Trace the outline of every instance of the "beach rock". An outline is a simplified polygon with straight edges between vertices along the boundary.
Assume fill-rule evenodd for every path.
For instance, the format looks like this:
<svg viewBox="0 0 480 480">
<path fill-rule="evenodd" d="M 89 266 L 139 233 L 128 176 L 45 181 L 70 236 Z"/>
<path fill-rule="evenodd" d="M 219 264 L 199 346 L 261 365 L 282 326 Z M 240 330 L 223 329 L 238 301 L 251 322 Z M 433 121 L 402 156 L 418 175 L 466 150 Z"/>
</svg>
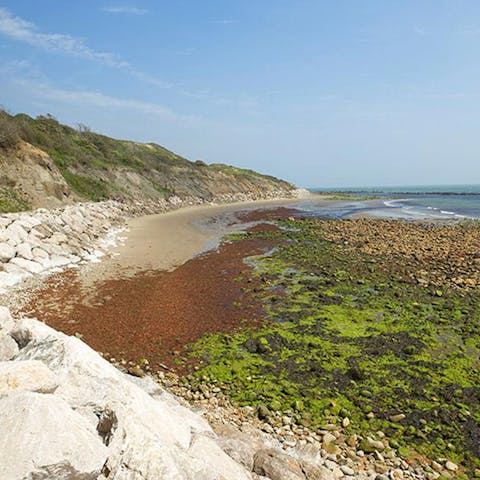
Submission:
<svg viewBox="0 0 480 480">
<path fill-rule="evenodd" d="M 72 259 L 62 255 L 58 255 L 54 253 L 50 256 L 49 265 L 52 267 L 62 267 L 72 263 Z"/>
<path fill-rule="evenodd" d="M 266 449 L 256 452 L 254 459 L 254 467 L 253 471 L 259 475 L 263 475 L 273 480 L 305 480 L 305 477 L 299 463 L 294 458 L 278 452 L 277 450 L 271 449 Z"/>
<path fill-rule="evenodd" d="M 334 442 L 335 442 L 336 438 L 332 433 L 328 432 L 323 436 L 323 443 L 324 445 L 328 445 Z"/>
<path fill-rule="evenodd" d="M 7 332 L 8 332 L 14 327 L 15 323 L 9 309 L 8 308 L 4 306 L 0 306 L 0 331 Z"/>
<path fill-rule="evenodd" d="M 0 332 L 0 362 L 11 360 L 19 351 L 18 346 L 14 339 L 10 335 L 6 335 Z"/>
<path fill-rule="evenodd" d="M 445 464 L 445 468 L 450 471 L 457 471 L 458 469 L 458 465 L 450 461 L 447 461 Z"/>
<path fill-rule="evenodd" d="M 376 451 L 381 451 L 385 449 L 385 445 L 381 441 L 372 439 L 371 437 L 366 437 L 366 439 L 362 440 L 360 443 L 360 449 L 367 453 L 372 453 Z"/>
<path fill-rule="evenodd" d="M 333 471 L 328 469 L 323 466 L 307 462 L 302 461 L 301 464 L 302 470 L 306 479 L 307 480 L 336 480 L 337 478 Z"/>
<path fill-rule="evenodd" d="M 0 396 L 16 390 L 25 390 L 42 393 L 51 393 L 57 388 L 58 382 L 53 372 L 46 366 L 42 362 L 33 360 L 25 361 L 4 361 L 0 362 Z"/>
<path fill-rule="evenodd" d="M 34 274 L 42 272 L 44 268 L 40 263 L 29 260 L 27 260 L 23 258 L 15 257 L 9 262 L 20 267 L 28 272 Z"/>
<path fill-rule="evenodd" d="M 258 441 L 256 436 L 252 434 L 246 434 L 231 425 L 222 425 L 215 428 L 215 431 L 219 437 L 218 443 L 227 454 L 234 460 L 242 465 L 250 471 L 253 471 L 254 467 L 254 457 L 256 450 L 262 448 L 262 443 Z"/>
<path fill-rule="evenodd" d="M 0 244 L 0 262 L 7 262 L 14 257 L 16 253 L 15 248 L 8 244 L 8 243 L 3 242 L 1 243 Z"/>
<path fill-rule="evenodd" d="M 108 452 L 99 437 L 82 416 L 72 410 L 66 402 L 55 395 L 26 392 L 16 392 L 0 398 L 0 470 L 1 480 L 36 479 L 53 479 L 94 480 L 99 476 L 106 459 Z"/>
<path fill-rule="evenodd" d="M 207 480 L 214 479 L 251 480 L 251 475 L 246 469 L 236 462 L 222 450 L 218 444 L 211 439 L 203 435 L 195 435 L 189 450 L 189 454 L 193 457 L 201 461 L 204 465 L 202 471 L 197 473 L 195 478 Z"/>
<path fill-rule="evenodd" d="M 17 245 L 16 250 L 16 255 L 25 259 L 29 260 L 33 260 L 32 247 L 30 243 L 26 242 Z"/>
<path fill-rule="evenodd" d="M 17 238 L 21 241 L 26 241 L 28 238 L 28 234 L 27 232 L 18 221 L 15 221 L 15 222 L 11 224 L 6 228 L 6 232 L 13 238 Z"/>
</svg>

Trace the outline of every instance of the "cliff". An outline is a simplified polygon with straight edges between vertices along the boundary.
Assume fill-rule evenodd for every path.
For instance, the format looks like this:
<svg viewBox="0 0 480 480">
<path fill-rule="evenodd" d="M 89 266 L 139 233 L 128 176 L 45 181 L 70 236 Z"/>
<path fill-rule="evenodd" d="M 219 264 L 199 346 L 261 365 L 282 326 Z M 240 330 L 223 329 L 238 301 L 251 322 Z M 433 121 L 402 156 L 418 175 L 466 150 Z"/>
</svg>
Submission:
<svg viewBox="0 0 480 480">
<path fill-rule="evenodd" d="M 40 116 L 34 119 L 25 114 L 11 115 L 0 111 L 0 212 L 24 210 L 40 207 L 56 207 L 77 201 L 117 200 L 123 202 L 140 201 L 155 202 L 173 197 L 195 199 L 196 203 L 208 201 L 223 201 L 245 195 L 255 198 L 286 196 L 296 188 L 287 182 L 251 171 L 222 164 L 207 165 L 204 161 L 192 162 L 154 143 L 141 143 L 114 139 L 93 132 L 83 125 L 76 129 L 61 124 L 51 116 Z"/>
</svg>

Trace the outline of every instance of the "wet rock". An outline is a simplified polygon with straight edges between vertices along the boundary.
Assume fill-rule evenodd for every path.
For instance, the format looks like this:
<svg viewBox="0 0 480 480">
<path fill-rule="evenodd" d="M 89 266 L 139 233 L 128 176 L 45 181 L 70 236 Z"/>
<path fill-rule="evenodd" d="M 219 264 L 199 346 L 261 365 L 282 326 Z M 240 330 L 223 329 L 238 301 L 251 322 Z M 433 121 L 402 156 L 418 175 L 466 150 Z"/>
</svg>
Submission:
<svg viewBox="0 0 480 480">
<path fill-rule="evenodd" d="M 360 449 L 367 453 L 372 453 L 376 451 L 376 450 L 381 451 L 385 449 L 384 443 L 378 440 L 375 440 L 370 437 L 366 437 L 366 439 L 362 440 L 360 443 Z"/>
</svg>

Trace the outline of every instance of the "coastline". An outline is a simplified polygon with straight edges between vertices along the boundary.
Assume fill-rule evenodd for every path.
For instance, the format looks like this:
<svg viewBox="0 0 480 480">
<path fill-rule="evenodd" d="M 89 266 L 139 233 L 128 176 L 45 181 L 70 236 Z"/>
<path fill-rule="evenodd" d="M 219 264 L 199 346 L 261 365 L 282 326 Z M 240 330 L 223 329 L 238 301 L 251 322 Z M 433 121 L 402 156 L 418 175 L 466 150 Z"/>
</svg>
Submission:
<svg viewBox="0 0 480 480">
<path fill-rule="evenodd" d="M 349 404 L 338 411 L 322 404 L 320 408 L 331 411 L 327 419 L 308 416 L 309 396 L 296 396 L 293 383 L 288 385 L 288 396 L 268 397 L 279 389 L 277 383 L 266 383 L 253 395 L 251 378 L 263 378 L 248 362 L 248 355 L 273 354 L 278 344 L 267 339 L 297 322 L 298 311 L 288 322 L 288 309 L 272 324 L 271 313 L 288 298 L 286 282 L 300 274 L 298 269 L 279 269 L 273 247 L 300 248 L 293 258 L 300 263 L 311 254 L 311 226 L 323 225 L 326 252 L 335 245 L 341 251 L 323 258 L 318 270 L 307 274 L 310 283 L 321 279 L 328 262 L 337 262 L 339 252 L 346 256 L 344 264 L 334 263 L 327 277 L 327 292 L 323 283 L 318 284 L 320 308 L 337 308 L 337 299 L 343 295 L 331 291 L 334 285 L 352 284 L 354 297 L 368 298 L 377 281 L 382 285 L 389 281 L 399 295 L 404 295 L 404 284 L 414 284 L 421 294 L 414 303 L 425 302 L 424 294 L 435 303 L 474 293 L 478 279 L 463 274 L 474 272 L 462 259 L 474 257 L 477 231 L 472 228 L 468 242 L 458 240 L 464 233 L 461 226 L 371 219 L 341 221 L 302 219 L 302 213 L 288 208 L 302 201 L 289 199 L 181 209 L 167 214 L 145 216 L 129 220 L 129 240 L 107 252 L 100 263 L 85 264 L 41 279 L 37 288 L 16 312 L 20 316 L 36 316 L 63 333 L 80 338 L 121 370 L 140 376 L 148 374 L 195 406 L 206 409 L 206 415 L 213 424 L 220 418 L 226 423 L 254 425 L 275 438 L 286 449 L 297 449 L 310 443 L 337 457 L 337 470 L 348 457 L 355 460 L 347 466 L 358 473 L 400 471 L 409 479 L 412 464 L 416 469 L 431 465 L 417 458 L 411 464 L 400 459 L 412 455 L 395 438 L 383 422 L 370 432 L 370 425 L 401 415 L 390 406 L 365 422 Z M 222 364 L 230 362 L 229 343 L 222 344 L 224 338 L 232 339 L 249 352 L 241 369 L 231 365 L 235 378 L 228 380 L 223 367 L 215 371 L 216 354 Z M 402 266 L 391 279 L 375 269 L 390 255 L 394 263 L 404 258 Z M 370 448 L 369 439 L 394 459 L 379 461 L 367 451 L 367 459 L 356 454 L 357 449 Z M 353 268 L 356 276 L 370 272 L 371 289 L 345 274 Z M 235 233 L 211 249 L 203 249 L 225 233 Z M 306 309 L 313 300 L 300 297 L 298 305 Z M 318 260 L 316 253 L 306 265 L 308 273 Z M 359 256 L 367 258 L 368 269 L 358 267 Z M 318 340 L 328 343 L 330 332 L 326 331 Z M 315 394 L 319 401 L 330 401 L 331 396 Z M 297 346 L 303 358 L 308 358 L 311 349 L 303 351 Z M 342 352 L 329 363 L 344 361 Z M 350 317 L 348 313 L 339 325 L 344 328 Z M 294 281 L 297 286 L 305 282 L 301 275 Z M 286 370 L 297 376 L 294 363 Z M 386 432 L 387 437 L 376 437 L 377 431 Z M 445 241 L 459 250 L 444 248 Z M 430 271 L 422 272 L 427 264 L 435 267 Z M 271 253 L 274 263 L 266 268 L 271 258 L 264 253 Z M 329 344 L 321 351 L 330 352 L 333 346 Z M 303 338 L 301 328 L 294 337 Z M 179 256 L 170 253 L 178 246 Z M 178 240 L 186 236 L 186 246 Z M 333 345 L 343 345 L 340 337 Z M 441 463 L 442 476 L 446 467 Z"/>
<path fill-rule="evenodd" d="M 220 415 L 226 421 L 254 424 L 280 441 L 284 448 L 297 448 L 311 441 L 342 459 L 354 457 L 354 471 L 360 464 L 358 449 L 369 448 L 367 438 L 386 451 L 397 450 L 412 463 L 386 463 L 369 458 L 361 465 L 380 474 L 399 469 L 409 478 L 409 469 L 429 468 L 439 454 L 426 461 L 398 442 L 395 432 L 410 436 L 410 426 L 415 427 L 414 435 L 425 435 L 418 424 L 418 412 L 409 413 L 411 399 L 403 405 L 381 403 L 393 397 L 388 389 L 386 396 L 370 384 L 362 388 L 361 381 L 372 381 L 380 390 L 386 378 L 408 380 L 411 374 L 420 399 L 423 379 L 418 379 L 413 349 L 437 342 L 436 337 L 420 337 L 419 320 L 445 330 L 451 323 L 443 320 L 437 326 L 435 316 L 427 315 L 434 307 L 442 317 L 467 308 L 475 312 L 475 286 L 463 272 L 476 272 L 475 250 L 479 231 L 456 225 L 422 224 L 379 219 L 341 221 L 288 219 L 296 214 L 281 206 L 275 209 L 255 209 L 236 215 L 241 223 L 250 225 L 245 234 L 235 235 L 214 249 L 187 261 L 169 272 L 149 270 L 114 280 L 96 281 L 86 302 L 82 297 L 77 275 L 74 271 L 58 284 L 50 284 L 23 315 L 36 314 L 61 331 L 80 337 L 120 368 L 136 375 L 152 374 L 158 381 L 197 406 L 206 409 L 208 418 L 213 420 Z M 287 363 L 286 375 L 293 375 L 293 383 L 286 383 L 286 377 L 271 384 L 276 369 L 263 379 L 255 364 L 257 356 L 279 354 L 278 345 L 287 346 L 288 355 L 299 355 L 310 364 L 340 348 L 326 363 L 346 371 L 328 382 L 333 386 L 349 376 L 360 384 L 354 398 L 361 399 L 361 410 L 329 392 L 315 394 L 315 411 L 330 411 L 326 418 L 309 417 L 311 396 L 295 384 L 310 373 L 296 371 L 304 362 Z M 376 377 L 382 372 L 374 369 L 367 375 L 345 363 L 351 355 L 373 356 L 375 369 L 380 355 L 390 355 L 389 347 L 395 352 L 395 362 L 404 365 L 392 375 Z M 294 251 L 293 262 L 301 262 L 293 270 L 278 264 L 278 254 L 244 262 L 246 258 L 268 252 L 278 244 Z M 311 246 L 317 224 L 323 234 L 318 254 Z M 429 392 L 424 402 L 450 395 L 447 390 Z M 329 319 L 332 325 L 324 331 L 313 319 Z M 454 371 L 457 365 L 454 359 L 448 366 L 454 376 L 467 377 Z M 270 223 L 281 219 L 289 228 L 283 230 Z M 405 309 L 405 325 L 399 322 L 398 309 Z M 266 407 L 265 418 L 258 418 L 257 407 Z M 445 465 L 437 462 L 444 478 L 449 478 Z M 315 350 L 311 334 L 321 343 L 320 352 Z M 282 337 L 299 322 L 293 336 Z M 279 342 L 283 338 L 300 340 L 292 344 Z M 280 306 L 279 320 L 269 317 Z M 192 344 L 197 361 L 190 364 Z M 301 310 L 289 309 L 287 298 Z M 307 323 L 297 316 L 305 309 Z M 272 362 L 279 367 L 286 361 L 279 358 Z M 356 386 L 346 383 L 346 394 Z M 295 392 L 298 387 L 305 392 L 299 397 Z M 308 350 L 302 348 L 305 333 Z M 469 270 L 463 259 L 471 258 Z M 241 351 L 241 367 L 236 366 Z M 338 407 L 329 407 L 327 402 L 334 402 Z M 351 296 L 353 304 L 343 301 Z M 56 312 L 53 304 L 63 306 Z M 457 347 L 449 343 L 448 351 Z M 313 306 L 319 310 L 308 313 Z M 417 327 L 411 332 L 412 321 Z"/>
</svg>

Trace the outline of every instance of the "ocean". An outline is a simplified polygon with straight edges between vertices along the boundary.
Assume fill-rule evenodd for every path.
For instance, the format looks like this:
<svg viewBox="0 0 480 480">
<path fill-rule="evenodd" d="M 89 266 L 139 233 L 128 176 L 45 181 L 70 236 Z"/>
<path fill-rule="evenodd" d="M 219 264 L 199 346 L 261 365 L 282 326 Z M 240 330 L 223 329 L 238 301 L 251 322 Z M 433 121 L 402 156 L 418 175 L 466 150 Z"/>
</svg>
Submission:
<svg viewBox="0 0 480 480">
<path fill-rule="evenodd" d="M 340 218 L 349 217 L 363 213 L 373 216 L 388 218 L 422 219 L 480 219 L 480 185 L 476 185 L 439 185 L 416 186 L 337 188 L 333 189 L 317 188 L 309 189 L 313 192 L 324 193 L 336 192 L 353 194 L 355 200 L 335 201 L 324 207 L 312 200 L 301 203 L 301 209 L 312 215 Z M 373 196 L 376 200 L 370 200 Z"/>
</svg>

